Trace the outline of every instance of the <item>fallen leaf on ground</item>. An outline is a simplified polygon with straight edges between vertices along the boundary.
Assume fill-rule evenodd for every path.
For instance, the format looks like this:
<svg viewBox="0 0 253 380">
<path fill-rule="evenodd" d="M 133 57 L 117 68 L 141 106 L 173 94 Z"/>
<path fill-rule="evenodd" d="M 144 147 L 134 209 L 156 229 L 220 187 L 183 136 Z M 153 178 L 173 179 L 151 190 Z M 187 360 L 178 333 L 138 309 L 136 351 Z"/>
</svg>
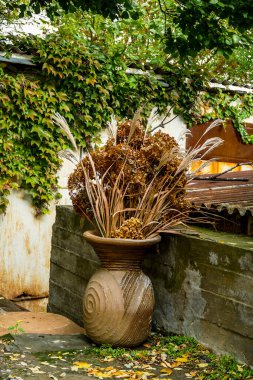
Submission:
<svg viewBox="0 0 253 380">
<path fill-rule="evenodd" d="M 200 363 L 199 362 L 198 367 L 203 368 L 208 366 L 210 364 L 206 363 Z"/>
<path fill-rule="evenodd" d="M 181 363 L 179 362 L 173 362 L 171 363 L 170 364 L 170 368 L 174 368 L 179 367 Z"/>
<path fill-rule="evenodd" d="M 165 373 L 169 375 L 173 372 L 171 369 L 167 368 L 163 368 L 163 370 L 162 368 L 160 372 L 162 373 Z"/>
<path fill-rule="evenodd" d="M 106 357 L 105 358 L 100 360 L 102 362 L 110 362 L 115 360 L 116 359 L 110 356 Z"/>
<path fill-rule="evenodd" d="M 175 361 L 177 362 L 184 363 L 188 362 L 188 357 L 186 356 L 181 356 L 183 357 L 176 358 Z"/>
<path fill-rule="evenodd" d="M 32 373 L 37 374 L 44 374 L 47 372 L 41 371 L 39 366 L 35 366 L 37 367 L 29 367 L 29 369 Z"/>
<path fill-rule="evenodd" d="M 161 366 L 168 368 L 172 368 L 172 367 L 171 363 L 167 361 L 163 361 L 161 364 Z M 177 362 L 176 361 L 177 365 L 177 366 L 181 364 Z"/>
<path fill-rule="evenodd" d="M 54 380 L 58 380 L 58 378 L 51 374 L 49 374 L 49 378 Z"/>
<path fill-rule="evenodd" d="M 75 362 L 73 363 L 75 367 L 80 368 L 90 368 L 91 366 L 92 365 L 86 362 Z"/>
<path fill-rule="evenodd" d="M 127 363 L 129 364 L 124 364 L 124 367 L 128 368 L 128 369 L 133 367 L 133 363 Z"/>
<path fill-rule="evenodd" d="M 50 362 L 40 362 L 40 364 L 48 366 L 53 368 L 57 368 L 57 366 L 49 363 Z"/>
</svg>

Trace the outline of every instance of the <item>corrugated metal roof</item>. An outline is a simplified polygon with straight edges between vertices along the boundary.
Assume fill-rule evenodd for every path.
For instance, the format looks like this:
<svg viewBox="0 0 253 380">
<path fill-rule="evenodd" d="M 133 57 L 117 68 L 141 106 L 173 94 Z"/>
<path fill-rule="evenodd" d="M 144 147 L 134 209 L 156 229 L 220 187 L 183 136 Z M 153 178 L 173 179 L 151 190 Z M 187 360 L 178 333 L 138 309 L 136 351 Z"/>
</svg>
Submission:
<svg viewBox="0 0 253 380">
<path fill-rule="evenodd" d="M 210 208 L 214 208 L 220 211 L 226 209 L 230 215 L 237 210 L 242 216 L 249 212 L 253 216 L 253 170 L 245 171 L 225 173 L 218 177 L 219 181 L 210 179 L 211 175 L 201 176 L 199 180 L 193 180 L 188 186 L 187 193 L 187 197 L 198 210 L 203 206 Z"/>
<path fill-rule="evenodd" d="M 0 52 L 0 61 L 2 62 L 6 62 L 16 64 L 20 64 L 30 66 L 35 66 L 35 65 L 32 61 L 32 56 L 23 54 L 13 54 L 8 58 L 7 59 L 4 52 Z"/>
</svg>

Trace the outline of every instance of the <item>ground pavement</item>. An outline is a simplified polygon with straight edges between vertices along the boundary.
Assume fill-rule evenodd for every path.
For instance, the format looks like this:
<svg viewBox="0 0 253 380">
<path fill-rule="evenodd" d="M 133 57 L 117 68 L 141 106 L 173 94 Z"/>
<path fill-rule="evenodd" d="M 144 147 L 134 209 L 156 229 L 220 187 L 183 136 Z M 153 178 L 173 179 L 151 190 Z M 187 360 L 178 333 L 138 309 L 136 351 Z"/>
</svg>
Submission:
<svg viewBox="0 0 253 380">
<path fill-rule="evenodd" d="M 129 350 L 121 348 L 115 349 L 108 346 L 97 347 L 85 335 L 83 329 L 65 317 L 50 313 L 35 313 L 24 311 L 10 302 L 0 297 L 0 380 L 24 380 L 28 379 L 41 380 L 51 379 L 56 380 L 66 379 L 68 380 L 107 379 L 111 378 L 116 379 L 143 380 L 156 379 L 173 380 L 194 379 L 198 380 L 209 379 L 253 379 L 253 371 L 233 361 L 220 366 L 219 362 L 213 354 L 191 338 L 181 337 L 164 337 L 153 334 L 149 340 L 142 346 L 134 350 Z"/>
</svg>

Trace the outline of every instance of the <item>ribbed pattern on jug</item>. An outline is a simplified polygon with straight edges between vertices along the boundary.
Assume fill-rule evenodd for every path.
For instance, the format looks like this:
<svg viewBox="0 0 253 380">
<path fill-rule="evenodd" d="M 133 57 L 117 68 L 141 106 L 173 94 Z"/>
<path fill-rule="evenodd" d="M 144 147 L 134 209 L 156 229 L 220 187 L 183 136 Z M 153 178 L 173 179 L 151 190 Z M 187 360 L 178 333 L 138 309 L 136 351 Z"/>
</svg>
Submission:
<svg viewBox="0 0 253 380">
<path fill-rule="evenodd" d="M 106 252 L 101 252 L 101 250 L 97 251 L 96 251 L 99 258 L 100 259 L 102 268 L 104 268 L 112 270 L 140 270 L 142 261 L 144 260 L 145 255 L 145 251 L 141 252 L 108 252 L 108 250 L 104 251 Z"/>
</svg>

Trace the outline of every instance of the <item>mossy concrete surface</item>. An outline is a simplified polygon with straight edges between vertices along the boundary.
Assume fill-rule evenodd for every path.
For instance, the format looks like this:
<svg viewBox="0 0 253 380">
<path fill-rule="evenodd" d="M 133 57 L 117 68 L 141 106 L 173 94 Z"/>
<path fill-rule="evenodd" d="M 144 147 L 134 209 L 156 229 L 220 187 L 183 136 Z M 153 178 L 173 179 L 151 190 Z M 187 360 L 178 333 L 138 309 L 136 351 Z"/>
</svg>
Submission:
<svg viewBox="0 0 253 380">
<path fill-rule="evenodd" d="M 253 239 L 248 237 L 210 231 L 203 229 L 181 235 L 163 235 L 159 254 L 149 256 L 145 261 L 143 266 L 144 270 L 150 277 L 153 283 L 156 301 L 153 324 L 155 328 L 167 333 L 174 333 L 183 334 L 194 337 L 199 341 L 208 345 L 218 352 L 231 354 L 243 362 L 253 365 Z M 91 247 L 85 242 L 82 233 L 91 227 L 77 215 L 70 206 L 59 206 L 53 231 L 49 301 L 49 310 L 58 313 L 65 315 L 81 325 L 82 321 L 82 299 L 84 290 L 89 279 L 99 266 L 99 262 Z"/>
<path fill-rule="evenodd" d="M 103 379 L 156 380 L 160 379 L 169 380 L 184 380 L 189 379 L 200 380 L 227 379 L 240 380 L 244 379 L 253 380 L 253 370 L 227 357 L 218 357 L 193 339 L 183 336 L 173 336 L 165 337 L 159 334 L 152 334 L 144 345 L 134 349 L 114 348 L 107 346 L 95 346 L 84 334 L 78 335 L 32 334 L 23 333 L 0 337 L 0 380 L 42 380 L 46 379 L 59 380 L 63 378 L 70 380 Z"/>
<path fill-rule="evenodd" d="M 170 236 L 164 234 L 160 248 L 160 254 L 155 258 L 150 256 L 145 263 L 145 271 L 151 278 L 154 286 L 156 303 L 154 317 L 154 323 L 157 328 L 167 332 L 180 333 L 192 336 L 221 353 L 228 353 L 249 364 L 253 365 L 253 240 L 247 237 L 195 229 L 196 235 Z"/>
</svg>

